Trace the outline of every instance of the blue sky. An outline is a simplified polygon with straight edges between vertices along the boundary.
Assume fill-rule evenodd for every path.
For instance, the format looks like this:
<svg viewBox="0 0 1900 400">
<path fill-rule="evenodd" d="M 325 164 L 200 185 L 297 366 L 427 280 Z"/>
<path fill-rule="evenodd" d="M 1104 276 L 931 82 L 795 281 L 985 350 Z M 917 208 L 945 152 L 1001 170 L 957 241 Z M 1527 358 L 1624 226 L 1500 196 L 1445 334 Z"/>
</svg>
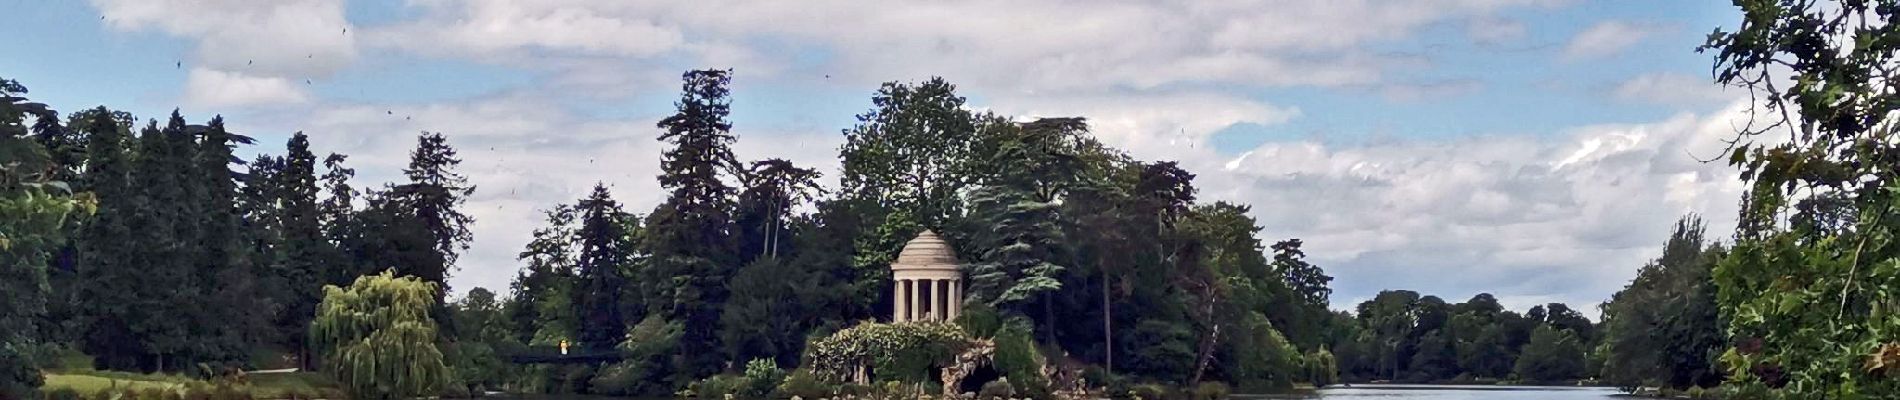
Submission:
<svg viewBox="0 0 1900 400">
<path fill-rule="evenodd" d="M 1698 211 L 1726 230 L 1739 189 L 1726 166 L 1694 162 L 1693 155 L 1713 154 L 1743 98 L 1708 83 L 1709 57 L 1692 51 L 1709 31 L 1740 18 L 1733 8 L 1714 2 L 1454 1 L 1129 1 L 785 2 L 726 0 L 675 3 L 603 1 L 108 0 L 57 2 L 4 1 L 10 23 L 0 27 L 0 74 L 32 88 L 31 97 L 67 111 L 103 104 L 151 119 L 178 107 L 192 120 L 223 114 L 235 128 L 262 140 L 246 152 L 278 152 L 290 132 L 309 132 L 317 151 L 350 154 L 362 185 L 391 179 L 418 131 L 442 132 L 465 151 L 467 173 L 475 183 L 476 242 L 451 284 L 504 289 L 539 209 L 578 197 L 595 181 L 608 183 L 638 210 L 658 203 L 656 119 L 670 111 L 679 72 L 694 68 L 734 68 L 734 117 L 742 158 L 782 157 L 835 172 L 835 146 L 880 82 L 946 77 L 979 109 L 1020 116 L 1085 116 L 1102 139 L 1148 160 L 1180 160 L 1199 173 L 1203 199 L 1252 203 L 1266 241 L 1303 237 L 1313 258 L 1336 277 L 1334 307 L 1345 308 L 1385 287 L 1412 289 L 1458 301 L 1488 290 L 1516 308 L 1553 300 L 1586 307 L 1607 298 L 1656 252 L 1676 216 Z"/>
</svg>

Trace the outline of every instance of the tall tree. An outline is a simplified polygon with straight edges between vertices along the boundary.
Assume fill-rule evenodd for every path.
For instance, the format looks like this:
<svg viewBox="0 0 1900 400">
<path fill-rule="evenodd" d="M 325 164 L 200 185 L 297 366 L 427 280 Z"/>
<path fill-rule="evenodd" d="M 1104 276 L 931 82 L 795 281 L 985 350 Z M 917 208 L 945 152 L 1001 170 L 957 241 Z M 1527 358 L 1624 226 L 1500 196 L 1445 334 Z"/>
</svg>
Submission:
<svg viewBox="0 0 1900 400">
<path fill-rule="evenodd" d="M 460 251 L 467 249 L 468 243 L 473 238 L 468 228 L 474 219 L 459 209 L 476 188 L 467 183 L 467 179 L 454 170 L 462 161 L 442 134 L 424 132 L 418 139 L 417 146 L 410 154 L 410 162 L 404 171 L 409 183 L 390 188 L 390 197 L 402 203 L 402 207 L 423 223 L 432 237 L 435 251 L 441 255 L 452 271 Z M 446 282 L 436 282 L 443 285 L 446 293 Z"/>
<path fill-rule="evenodd" d="M 795 207 L 813 202 L 823 192 L 816 180 L 821 176 L 816 170 L 797 167 L 789 161 L 780 158 L 753 162 L 744 175 L 745 189 L 740 193 L 735 218 L 735 227 L 738 231 L 738 249 L 744 264 L 765 257 L 778 257 L 789 250 L 793 241 L 791 229 L 795 216 Z"/>
<path fill-rule="evenodd" d="M 590 195 L 579 203 L 580 223 L 577 239 L 581 248 L 577 265 L 578 279 L 572 301 L 580 318 L 579 343 L 590 348 L 601 349 L 612 348 L 620 342 L 626 329 L 641 316 L 632 312 L 627 305 L 635 302 L 625 297 L 630 289 L 626 274 L 631 266 L 633 244 L 622 222 L 630 218 L 611 195 L 604 185 L 597 184 Z"/>
<path fill-rule="evenodd" d="M 643 270 L 649 307 L 683 326 L 679 349 L 685 356 L 678 370 L 687 379 L 710 374 L 721 368 L 717 330 L 721 309 L 727 297 L 727 281 L 737 267 L 731 239 L 734 189 L 721 179 L 722 172 L 729 174 L 737 166 L 730 147 L 735 138 L 730 131 L 729 70 L 701 70 L 684 73 L 680 99 L 675 104 L 677 112 L 656 124 L 663 130 L 658 139 L 673 146 L 663 154 L 659 182 L 669 193 L 667 200 L 648 216 L 645 244 L 652 260 Z"/>
<path fill-rule="evenodd" d="M 78 275 L 86 284 L 77 286 L 84 301 L 80 303 L 83 330 L 82 350 L 95 357 L 95 367 L 102 369 L 134 369 L 140 351 L 128 315 L 135 311 L 135 293 L 131 288 L 140 284 L 139 267 L 131 262 L 136 259 L 132 215 L 139 205 L 129 172 L 135 168 L 131 150 L 130 126 L 119 125 L 107 108 L 99 107 L 76 128 L 86 131 L 88 156 L 83 185 L 89 188 L 98 200 L 98 213 L 87 222 L 80 233 Z"/>
<path fill-rule="evenodd" d="M 86 202 L 75 202 L 66 183 L 53 180 L 66 175 L 42 145 L 24 137 L 27 117 L 57 120 L 57 114 L 38 103 L 32 103 L 21 97 L 27 90 L 14 81 L 0 78 L 0 159 L 7 160 L 0 163 L 0 398 L 33 398 L 43 380 L 31 355 L 42 340 L 36 326 L 45 308 L 48 293 L 47 268 L 57 251 L 64 246 L 68 215 L 85 212 Z"/>
<path fill-rule="evenodd" d="M 266 324 L 266 315 L 251 306 L 262 294 L 255 278 L 258 274 L 244 250 L 240 217 L 237 202 L 239 195 L 237 181 L 239 174 L 231 169 L 232 164 L 241 161 L 233 155 L 233 146 L 251 143 L 251 138 L 227 132 L 222 117 L 215 117 L 205 126 L 192 126 L 200 138 L 194 155 L 191 188 L 196 217 L 192 223 L 200 226 L 192 246 L 201 250 L 196 277 L 204 291 L 199 293 L 198 328 L 206 331 L 200 345 L 207 346 L 209 355 L 223 361 L 238 361 L 248 357 L 250 348 L 262 334 L 255 329 Z"/>
<path fill-rule="evenodd" d="M 318 188 L 316 173 L 316 157 L 309 147 L 308 136 L 298 131 L 286 142 L 286 152 L 275 170 L 270 172 L 270 190 L 276 242 L 273 247 L 279 252 L 272 270 L 277 283 L 273 286 L 285 299 L 283 312 L 277 315 L 276 323 L 281 345 L 305 354 L 307 327 L 321 299 L 321 289 L 329 276 L 328 269 L 341 267 L 326 258 L 335 252 L 324 235 L 319 211 Z M 315 361 L 310 357 L 304 357 L 305 361 Z"/>
<path fill-rule="evenodd" d="M 189 202 L 183 180 L 189 167 L 189 147 L 180 141 L 185 124 L 182 116 L 175 112 L 161 131 L 153 120 L 140 135 L 137 166 L 132 172 L 132 179 L 137 189 L 136 204 L 132 221 L 137 257 L 130 262 L 140 270 L 139 283 L 127 289 L 134 293 L 139 311 L 128 315 L 129 323 L 145 353 L 139 363 L 142 370 L 178 371 L 189 365 L 190 349 L 193 345 L 188 308 L 176 306 L 191 303 L 191 296 L 199 292 L 193 277 L 192 259 L 188 257 L 187 244 L 195 228 L 186 220 Z"/>
<path fill-rule="evenodd" d="M 576 212 L 574 206 L 562 204 L 545 211 L 546 226 L 536 229 L 531 240 L 517 258 L 525 263 L 524 268 L 511 283 L 508 309 L 510 323 L 519 340 L 525 343 L 550 343 L 576 336 L 573 331 L 578 323 L 574 321 L 569 288 L 573 279 L 576 249 L 573 238 L 577 236 L 573 226 Z"/>
<path fill-rule="evenodd" d="M 1602 372 L 1608 381 L 1630 390 L 1645 386 L 1683 389 L 1695 386 L 1713 386 L 1723 378 L 1715 360 L 1727 342 L 1717 310 L 1714 285 L 1710 271 L 1722 255 L 1720 246 L 1704 241 L 1704 226 L 1699 217 L 1688 216 L 1678 221 L 1660 256 L 1642 267 L 1635 278 L 1603 306 L 1602 341 L 1606 357 Z"/>
</svg>

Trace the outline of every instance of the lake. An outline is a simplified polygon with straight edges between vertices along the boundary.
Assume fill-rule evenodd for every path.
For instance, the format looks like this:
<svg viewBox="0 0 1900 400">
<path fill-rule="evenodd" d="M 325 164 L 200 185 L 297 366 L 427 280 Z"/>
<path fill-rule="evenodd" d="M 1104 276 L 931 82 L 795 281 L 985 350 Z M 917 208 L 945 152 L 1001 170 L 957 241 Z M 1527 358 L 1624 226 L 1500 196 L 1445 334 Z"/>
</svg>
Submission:
<svg viewBox="0 0 1900 400">
<path fill-rule="evenodd" d="M 1617 398 L 1623 393 L 1613 388 L 1595 387 L 1553 387 L 1474 385 L 1356 385 L 1352 387 L 1341 387 L 1329 388 L 1307 393 L 1284 395 L 1235 395 L 1235 399 L 1277 399 L 1380 400 L 1593 400 Z"/>
</svg>

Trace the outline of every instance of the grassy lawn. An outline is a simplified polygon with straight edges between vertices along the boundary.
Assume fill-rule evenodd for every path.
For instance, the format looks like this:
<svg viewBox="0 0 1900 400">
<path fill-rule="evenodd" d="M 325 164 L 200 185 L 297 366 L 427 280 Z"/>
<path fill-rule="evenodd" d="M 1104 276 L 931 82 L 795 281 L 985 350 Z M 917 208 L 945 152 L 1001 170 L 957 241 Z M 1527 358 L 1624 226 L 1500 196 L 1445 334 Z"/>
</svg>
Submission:
<svg viewBox="0 0 1900 400">
<path fill-rule="evenodd" d="M 69 388 L 88 396 L 103 390 L 116 389 L 144 390 L 151 388 L 177 390 L 190 383 L 203 381 L 179 374 L 146 374 L 116 371 L 99 371 L 91 368 L 92 358 L 76 351 L 67 350 L 59 354 L 58 367 L 45 371 L 45 384 L 42 390 L 47 391 Z M 247 390 L 258 398 L 281 398 L 290 393 L 309 395 L 336 390 L 340 388 L 328 375 L 311 372 L 252 374 L 246 377 L 249 383 Z"/>
<path fill-rule="evenodd" d="M 179 375 L 142 374 L 110 371 L 69 371 L 50 372 L 46 373 L 46 383 L 42 390 L 46 391 L 69 388 L 88 396 L 103 390 L 116 389 L 144 390 L 151 388 L 179 390 L 189 383 L 202 381 Z M 258 374 L 248 376 L 249 381 L 248 390 L 256 396 L 264 398 L 283 398 L 287 393 L 312 394 L 334 390 L 339 387 L 327 376 L 310 372 Z"/>
</svg>

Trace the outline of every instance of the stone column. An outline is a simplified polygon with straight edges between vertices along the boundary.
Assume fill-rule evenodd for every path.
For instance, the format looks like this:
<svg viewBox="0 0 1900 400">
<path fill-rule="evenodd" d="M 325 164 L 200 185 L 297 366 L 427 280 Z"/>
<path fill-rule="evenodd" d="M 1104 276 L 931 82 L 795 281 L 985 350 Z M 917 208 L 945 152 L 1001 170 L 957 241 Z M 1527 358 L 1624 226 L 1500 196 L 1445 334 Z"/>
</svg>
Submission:
<svg viewBox="0 0 1900 400">
<path fill-rule="evenodd" d="M 949 280 L 949 296 L 950 306 L 948 307 L 949 313 L 949 317 L 953 320 L 960 316 L 962 296 L 961 280 L 955 279 Z"/>
<path fill-rule="evenodd" d="M 922 293 L 921 286 L 922 280 L 912 280 L 910 298 L 911 308 L 912 312 L 911 321 L 922 321 L 923 304 L 921 300 Z"/>
<path fill-rule="evenodd" d="M 908 317 L 908 311 L 906 305 L 907 294 L 905 288 L 905 280 L 894 280 L 893 307 L 893 315 L 892 322 L 904 322 Z"/>
</svg>

